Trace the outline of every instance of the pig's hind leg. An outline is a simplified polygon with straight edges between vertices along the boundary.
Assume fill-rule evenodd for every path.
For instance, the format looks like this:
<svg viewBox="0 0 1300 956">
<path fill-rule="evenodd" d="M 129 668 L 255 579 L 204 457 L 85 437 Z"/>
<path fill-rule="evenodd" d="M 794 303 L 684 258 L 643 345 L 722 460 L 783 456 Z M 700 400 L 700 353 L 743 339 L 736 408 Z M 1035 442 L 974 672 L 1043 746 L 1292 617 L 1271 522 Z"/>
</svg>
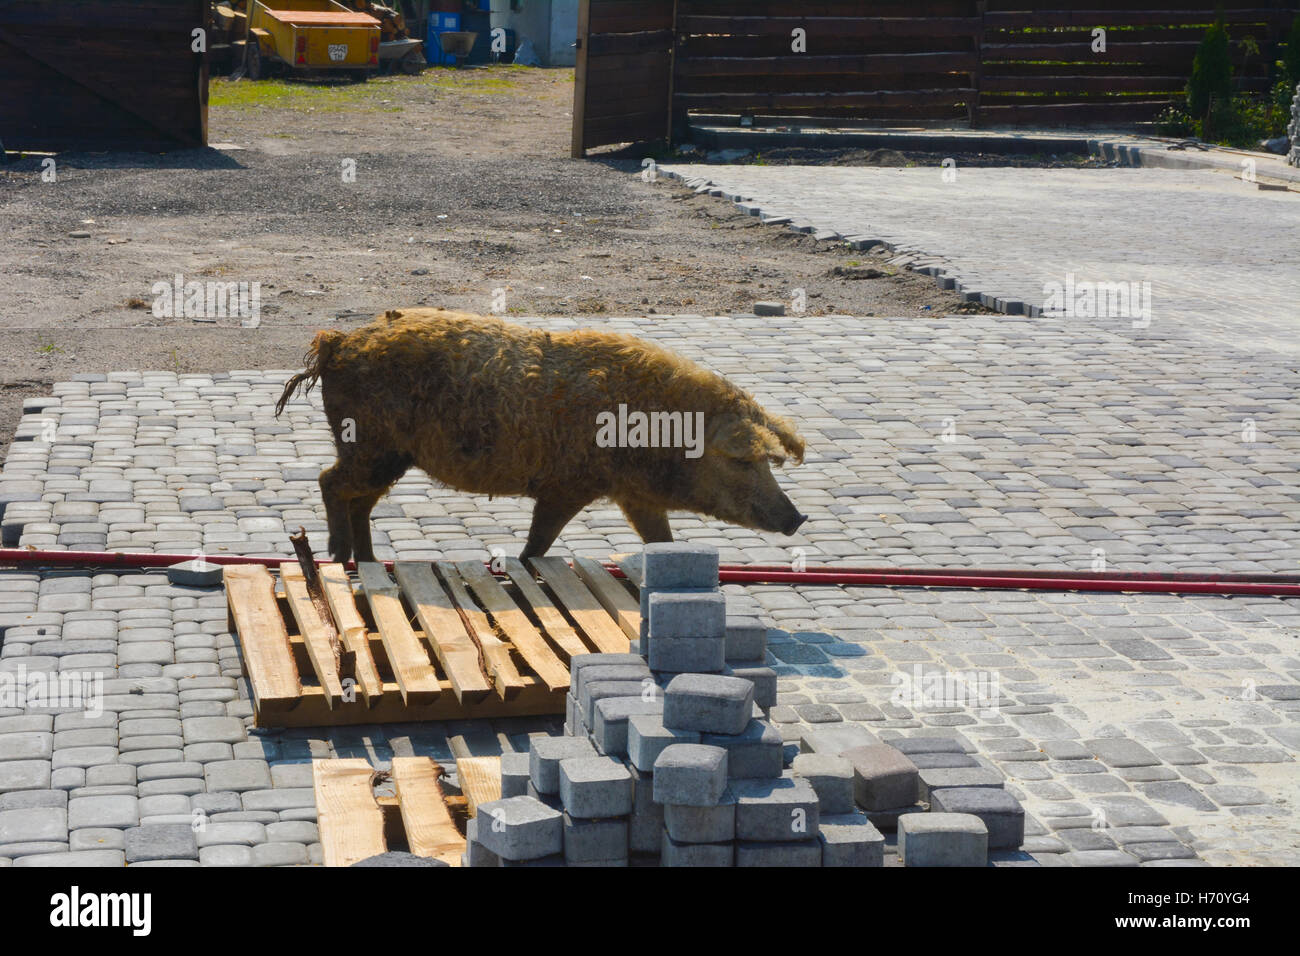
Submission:
<svg viewBox="0 0 1300 956">
<path fill-rule="evenodd" d="M 355 556 L 356 561 L 374 561 L 374 557 L 369 516 L 375 505 L 397 479 L 403 475 L 413 462 L 411 456 L 398 452 L 387 452 L 370 457 L 355 455 L 339 460 L 334 467 L 322 473 L 320 482 L 329 526 L 329 551 L 336 562 L 345 562 Z"/>
<path fill-rule="evenodd" d="M 631 525 L 645 543 L 671 542 L 673 538 L 667 512 L 649 507 L 619 502 L 620 507 Z"/>
</svg>

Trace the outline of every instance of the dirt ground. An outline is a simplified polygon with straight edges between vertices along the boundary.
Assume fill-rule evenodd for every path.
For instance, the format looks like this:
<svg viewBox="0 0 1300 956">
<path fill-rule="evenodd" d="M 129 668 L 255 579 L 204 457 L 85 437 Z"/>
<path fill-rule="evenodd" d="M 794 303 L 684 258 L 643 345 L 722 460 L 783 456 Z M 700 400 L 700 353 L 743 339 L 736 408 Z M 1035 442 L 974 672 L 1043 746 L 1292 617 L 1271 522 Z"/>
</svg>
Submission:
<svg viewBox="0 0 1300 956">
<path fill-rule="evenodd" d="M 7 445 L 27 396 L 47 394 L 50 383 L 80 372 L 163 369 L 182 372 L 297 367 L 315 328 L 356 326 L 386 308 L 416 304 L 489 312 L 496 289 L 504 289 L 507 314 L 583 316 L 747 312 L 758 299 L 789 299 L 792 288 L 806 288 L 811 314 L 903 315 L 971 309 L 927 278 L 887 267 L 875 256 L 774 228 L 663 179 L 643 183 L 638 156 L 614 153 L 583 161 L 568 158 L 573 71 L 495 67 L 378 79 L 358 85 L 213 82 L 209 148 L 158 155 L 60 154 L 52 183 L 42 178 L 44 156 L 26 156 L 0 168 L 0 352 L 0 441 Z M 188 280 L 261 283 L 261 326 L 243 329 L 237 319 L 156 318 L 154 284 Z M 350 160 L 356 181 L 344 182 Z"/>
</svg>

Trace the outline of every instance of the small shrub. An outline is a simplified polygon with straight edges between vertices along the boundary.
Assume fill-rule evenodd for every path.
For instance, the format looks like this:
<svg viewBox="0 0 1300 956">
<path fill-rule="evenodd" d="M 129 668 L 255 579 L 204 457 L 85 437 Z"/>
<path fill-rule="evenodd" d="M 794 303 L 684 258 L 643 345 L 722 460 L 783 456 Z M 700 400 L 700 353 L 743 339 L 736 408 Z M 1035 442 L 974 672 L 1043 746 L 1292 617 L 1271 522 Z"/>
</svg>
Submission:
<svg viewBox="0 0 1300 956">
<path fill-rule="evenodd" d="M 1199 135 L 1198 124 L 1186 111 L 1175 106 L 1170 106 L 1160 113 L 1154 121 L 1157 131 L 1160 135 L 1172 137 L 1190 137 Z"/>
<path fill-rule="evenodd" d="M 1285 39 L 1282 60 L 1283 78 L 1289 89 L 1294 90 L 1295 86 L 1300 83 L 1300 14 L 1293 21 L 1290 30 Z"/>
<path fill-rule="evenodd" d="M 1207 117 L 1212 101 L 1228 101 L 1231 97 L 1231 63 L 1229 49 L 1229 36 L 1221 19 L 1208 29 L 1195 55 L 1192 75 L 1187 87 L 1188 111 L 1196 118 Z"/>
</svg>

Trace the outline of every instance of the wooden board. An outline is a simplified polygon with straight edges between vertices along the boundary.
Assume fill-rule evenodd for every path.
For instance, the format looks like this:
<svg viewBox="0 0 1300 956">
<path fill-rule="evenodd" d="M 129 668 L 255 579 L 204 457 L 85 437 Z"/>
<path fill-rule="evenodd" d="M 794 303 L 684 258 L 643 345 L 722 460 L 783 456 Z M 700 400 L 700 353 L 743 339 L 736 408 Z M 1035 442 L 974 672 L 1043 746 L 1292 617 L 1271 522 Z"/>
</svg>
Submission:
<svg viewBox="0 0 1300 956">
<path fill-rule="evenodd" d="M 468 630 L 482 652 L 483 662 L 492 678 L 498 696 L 503 700 L 510 700 L 519 693 L 523 686 L 522 678 L 510 657 L 509 649 L 497 636 L 486 614 L 475 603 L 469 595 L 454 563 L 438 561 L 435 566 L 454 603 L 459 609 Z"/>
<path fill-rule="evenodd" d="M 388 576 L 383 565 L 375 562 L 360 562 L 357 567 L 364 593 L 402 697 L 407 704 L 426 704 L 432 702 L 442 690 L 427 653 L 411 627 L 401 601 L 400 592 Z"/>
<path fill-rule="evenodd" d="M 601 653 L 626 653 L 629 649 L 629 640 L 620 627 L 609 616 L 594 595 L 587 588 L 563 559 L 558 557 L 531 558 L 533 568 L 540 574 L 574 620 Z"/>
<path fill-rule="evenodd" d="M 467 798 L 469 816 L 477 815 L 477 805 L 501 799 L 501 758 L 497 756 L 460 757 L 456 762 L 457 776 L 461 791 Z"/>
<path fill-rule="evenodd" d="M 317 810 L 317 821 L 322 847 L 323 865 L 327 867 L 349 866 L 364 859 L 386 852 L 387 846 L 384 834 L 383 815 L 374 797 L 372 782 L 375 771 L 364 758 L 313 760 L 313 785 Z"/>
<path fill-rule="evenodd" d="M 525 567 L 519 559 L 508 557 L 505 561 L 506 574 L 519 590 L 522 598 L 528 603 L 547 635 L 558 647 L 568 662 L 575 656 L 591 652 L 549 597 L 537 583 L 532 572 Z"/>
<path fill-rule="evenodd" d="M 305 686 L 293 710 L 260 716 L 257 726 L 296 728 L 340 726 L 397 722 L 415 722 L 538 716 L 564 714 L 567 691 L 550 691 L 537 683 L 526 685 L 511 701 L 504 701 L 491 692 L 475 703 L 464 703 L 457 700 L 449 684 L 443 684 L 443 691 L 435 701 L 422 705 L 407 705 L 401 698 L 396 683 L 388 683 L 383 700 L 371 709 L 359 702 L 332 710 L 325 704 L 321 687 Z"/>
<path fill-rule="evenodd" d="M 229 610 L 234 627 L 243 638 L 241 644 L 257 707 L 264 712 L 273 713 L 288 711 L 297 705 L 302 687 L 290 645 L 286 626 L 275 598 L 273 577 L 265 567 L 258 565 L 227 565 L 223 572 Z"/>
<path fill-rule="evenodd" d="M 356 684 L 367 706 L 374 707 L 383 696 L 383 686 L 367 638 L 368 629 L 356 606 L 353 591 L 346 571 L 340 563 L 325 563 L 318 566 L 321 585 L 332 612 L 344 647 L 356 654 Z"/>
<path fill-rule="evenodd" d="M 296 562 L 281 562 L 280 574 L 286 597 L 309 655 L 315 674 L 324 691 L 324 698 L 331 708 L 341 705 L 344 699 L 344 691 L 338 673 L 336 656 L 331 641 L 331 632 L 322 622 L 309 594 L 304 572 Z"/>
<path fill-rule="evenodd" d="M 575 557 L 573 561 L 573 570 L 617 623 L 630 640 L 640 640 L 640 603 L 605 568 L 601 563 L 591 558 Z"/>
<path fill-rule="evenodd" d="M 391 771 L 406 835 L 409 851 L 414 855 L 438 859 L 452 866 L 459 866 L 461 855 L 465 851 L 466 841 L 456 828 L 446 806 L 438 780 L 439 768 L 429 757 L 393 757 Z"/>
<path fill-rule="evenodd" d="M 569 671 L 521 609 L 483 564 L 477 561 L 463 561 L 456 564 L 456 569 L 505 636 L 546 687 L 552 690 L 567 690 L 570 684 Z"/>
<path fill-rule="evenodd" d="M 493 688 L 480 668 L 478 650 L 465 628 L 460 616 L 427 562 L 399 562 L 394 563 L 394 573 L 408 599 L 439 662 L 450 681 L 457 701 L 466 705 L 482 701 Z"/>
</svg>

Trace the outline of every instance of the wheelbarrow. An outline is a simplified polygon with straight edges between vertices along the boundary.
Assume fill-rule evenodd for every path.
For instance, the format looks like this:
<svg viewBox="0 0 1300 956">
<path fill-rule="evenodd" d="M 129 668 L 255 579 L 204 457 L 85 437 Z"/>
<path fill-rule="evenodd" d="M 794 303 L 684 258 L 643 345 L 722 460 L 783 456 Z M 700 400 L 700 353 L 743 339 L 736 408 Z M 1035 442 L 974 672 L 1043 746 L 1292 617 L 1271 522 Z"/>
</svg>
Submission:
<svg viewBox="0 0 1300 956">
<path fill-rule="evenodd" d="M 456 66 L 460 67 L 467 59 L 478 37 L 478 33 L 473 31 L 448 31 L 438 34 L 440 44 L 443 54 L 456 57 Z"/>
</svg>

